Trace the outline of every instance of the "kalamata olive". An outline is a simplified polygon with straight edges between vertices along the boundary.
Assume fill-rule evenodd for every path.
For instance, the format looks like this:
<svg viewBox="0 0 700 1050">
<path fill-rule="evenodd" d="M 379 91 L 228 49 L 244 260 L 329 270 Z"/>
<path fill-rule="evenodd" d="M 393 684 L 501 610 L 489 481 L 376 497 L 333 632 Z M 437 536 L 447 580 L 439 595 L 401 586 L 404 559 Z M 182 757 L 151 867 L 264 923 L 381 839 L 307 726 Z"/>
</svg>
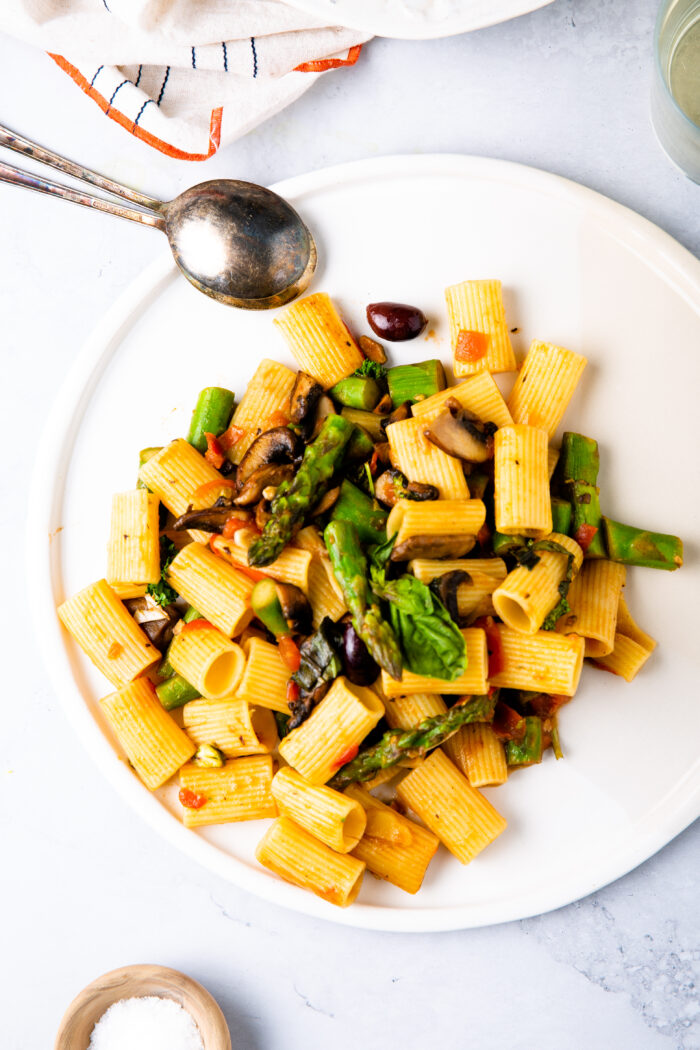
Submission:
<svg viewBox="0 0 700 1050">
<path fill-rule="evenodd" d="M 391 302 L 379 302 L 369 304 L 366 311 L 368 323 L 376 335 L 390 341 L 403 341 L 415 338 L 421 333 L 427 324 L 427 319 L 419 308 L 409 305 Z"/>
<path fill-rule="evenodd" d="M 354 684 L 364 686 L 372 684 L 376 679 L 379 673 L 379 667 L 370 654 L 362 639 L 356 633 L 351 623 L 338 625 L 344 628 L 341 653 L 344 674 Z"/>
</svg>

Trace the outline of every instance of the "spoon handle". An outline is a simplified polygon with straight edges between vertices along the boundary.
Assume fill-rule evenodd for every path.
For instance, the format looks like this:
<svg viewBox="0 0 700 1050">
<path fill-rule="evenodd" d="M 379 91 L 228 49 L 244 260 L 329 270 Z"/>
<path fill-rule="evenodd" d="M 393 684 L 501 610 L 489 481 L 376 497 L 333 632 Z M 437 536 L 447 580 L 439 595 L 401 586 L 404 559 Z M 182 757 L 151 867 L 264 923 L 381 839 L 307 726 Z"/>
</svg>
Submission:
<svg viewBox="0 0 700 1050">
<path fill-rule="evenodd" d="M 118 203 L 100 198 L 86 192 L 61 185 L 0 162 L 0 182 L 19 186 L 57 197 L 116 216 L 132 220 L 161 230 L 165 230 L 165 222 L 161 216 L 127 207 Z"/>
<path fill-rule="evenodd" d="M 28 139 L 16 134 L 0 124 L 0 145 L 60 171 L 137 205 L 157 211 L 162 203 L 137 191 L 124 186 L 35 143 Z"/>
</svg>

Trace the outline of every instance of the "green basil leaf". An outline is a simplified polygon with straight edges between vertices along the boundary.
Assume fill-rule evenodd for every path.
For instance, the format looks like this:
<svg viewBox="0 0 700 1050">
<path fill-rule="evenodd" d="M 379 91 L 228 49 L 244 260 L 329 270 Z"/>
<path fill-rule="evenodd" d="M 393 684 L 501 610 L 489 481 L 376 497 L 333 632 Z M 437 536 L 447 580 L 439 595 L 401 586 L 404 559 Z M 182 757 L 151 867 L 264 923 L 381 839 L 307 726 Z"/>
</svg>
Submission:
<svg viewBox="0 0 700 1050">
<path fill-rule="evenodd" d="M 400 642 L 406 668 L 416 674 L 452 681 L 463 675 L 467 663 L 466 647 L 463 635 L 439 599 L 420 581 L 408 574 L 386 583 L 377 581 L 377 572 L 373 577 L 373 587 L 377 595 L 389 603 L 389 614 L 392 626 Z"/>
</svg>

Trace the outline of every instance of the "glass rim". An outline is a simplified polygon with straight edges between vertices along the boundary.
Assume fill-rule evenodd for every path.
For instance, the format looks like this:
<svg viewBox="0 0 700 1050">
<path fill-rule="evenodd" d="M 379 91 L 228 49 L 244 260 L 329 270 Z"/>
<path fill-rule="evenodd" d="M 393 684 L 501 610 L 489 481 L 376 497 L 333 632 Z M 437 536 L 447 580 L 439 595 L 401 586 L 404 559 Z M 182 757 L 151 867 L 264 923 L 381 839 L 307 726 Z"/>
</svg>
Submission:
<svg viewBox="0 0 700 1050">
<path fill-rule="evenodd" d="M 654 61 L 657 75 L 661 82 L 666 95 L 670 100 L 674 109 L 686 124 L 700 136 L 700 126 L 691 119 L 678 103 L 671 90 L 660 64 L 659 48 L 662 18 L 667 11 L 672 0 L 662 0 L 658 10 L 655 24 L 653 41 L 654 45 Z"/>
</svg>

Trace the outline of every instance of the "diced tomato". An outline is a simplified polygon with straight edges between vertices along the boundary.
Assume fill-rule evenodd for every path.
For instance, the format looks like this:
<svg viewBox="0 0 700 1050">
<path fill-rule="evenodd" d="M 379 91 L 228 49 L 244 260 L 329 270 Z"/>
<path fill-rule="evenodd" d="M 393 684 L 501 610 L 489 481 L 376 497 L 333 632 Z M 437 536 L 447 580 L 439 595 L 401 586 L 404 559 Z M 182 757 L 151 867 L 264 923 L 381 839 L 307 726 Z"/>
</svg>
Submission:
<svg viewBox="0 0 700 1050">
<path fill-rule="evenodd" d="M 299 699 L 300 691 L 298 684 L 291 679 L 287 682 L 286 693 L 286 702 L 291 705 Z"/>
<path fill-rule="evenodd" d="M 184 633 L 192 630 L 209 629 L 216 629 L 212 623 L 202 617 L 183 624 L 179 633 Z"/>
<path fill-rule="evenodd" d="M 555 694 L 541 694 L 528 701 L 528 711 L 544 719 L 551 718 L 555 715 L 559 708 L 568 702 L 572 697 Z"/>
<path fill-rule="evenodd" d="M 251 528 L 257 530 L 254 521 L 241 518 L 236 516 L 232 516 L 226 520 L 221 535 L 226 539 L 232 539 L 238 530 L 244 528 Z"/>
<path fill-rule="evenodd" d="M 225 432 L 220 435 L 218 439 L 220 446 L 224 452 L 230 451 L 244 436 L 246 432 L 244 428 L 232 424 Z"/>
<path fill-rule="evenodd" d="M 281 657 L 286 666 L 294 673 L 299 670 L 301 662 L 301 655 L 298 647 L 292 638 L 288 636 L 282 636 L 277 639 Z"/>
<path fill-rule="evenodd" d="M 359 748 L 358 745 L 353 745 L 342 752 L 331 764 L 332 768 L 339 768 L 351 761 L 357 756 Z"/>
<path fill-rule="evenodd" d="M 224 537 L 220 534 L 213 534 L 209 540 L 209 546 L 213 553 L 222 558 L 234 566 L 240 572 L 256 582 L 268 577 L 269 573 L 247 566 L 241 559 L 243 555 L 236 556 Z"/>
<path fill-rule="evenodd" d="M 223 464 L 225 457 L 224 452 L 217 437 L 213 433 L 205 432 L 205 436 L 207 441 L 207 450 L 205 454 L 205 459 L 213 466 L 219 470 Z"/>
<path fill-rule="evenodd" d="M 504 703 L 499 701 L 496 706 L 492 728 L 496 736 L 503 741 L 512 740 L 523 741 L 526 730 L 525 718 L 513 709 Z"/>
<path fill-rule="evenodd" d="M 482 549 L 486 549 L 489 546 L 491 538 L 491 527 L 486 523 L 478 530 L 477 537 L 476 536 L 477 543 Z"/>
<path fill-rule="evenodd" d="M 116 659 L 120 656 L 123 651 L 124 647 L 120 642 L 114 641 L 110 646 L 108 650 L 107 655 L 108 659 Z"/>
<path fill-rule="evenodd" d="M 504 669 L 504 663 L 502 641 L 499 628 L 490 615 L 485 617 L 481 617 L 474 622 L 473 626 L 481 628 L 485 631 L 488 654 L 488 677 L 491 678 L 499 674 Z"/>
<path fill-rule="evenodd" d="M 370 471 L 373 476 L 377 473 L 377 469 L 380 452 L 379 448 L 375 447 L 369 462 Z"/>
<path fill-rule="evenodd" d="M 190 809 L 199 809 L 206 804 L 207 800 L 206 796 L 200 793 L 194 791 L 188 788 L 182 788 L 179 792 L 179 800 L 183 807 Z"/>
<path fill-rule="evenodd" d="M 460 330 L 456 344 L 454 356 L 456 361 L 466 363 L 472 363 L 481 360 L 487 353 L 490 341 L 490 335 L 478 331 Z"/>
<path fill-rule="evenodd" d="M 579 545 L 585 554 L 598 531 L 598 527 L 584 523 L 578 526 L 574 535 L 574 539 Z"/>
<path fill-rule="evenodd" d="M 275 411 L 264 423 L 262 426 L 262 432 L 279 427 L 287 426 L 289 423 L 289 417 L 284 411 Z"/>
</svg>

